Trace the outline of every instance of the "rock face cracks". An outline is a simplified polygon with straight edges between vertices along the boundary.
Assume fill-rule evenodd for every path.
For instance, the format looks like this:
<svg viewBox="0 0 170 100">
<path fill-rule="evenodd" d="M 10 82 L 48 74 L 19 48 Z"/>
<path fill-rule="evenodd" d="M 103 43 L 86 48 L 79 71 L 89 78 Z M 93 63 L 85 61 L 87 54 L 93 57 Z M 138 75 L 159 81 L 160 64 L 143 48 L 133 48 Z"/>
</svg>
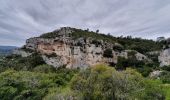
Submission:
<svg viewBox="0 0 170 100">
<path fill-rule="evenodd" d="M 170 48 L 168 49 L 163 50 L 160 52 L 160 56 L 158 58 L 160 62 L 160 66 L 166 66 L 170 65 Z"/>
<path fill-rule="evenodd" d="M 38 52 L 42 55 L 42 57 L 46 63 L 55 67 L 58 67 L 65 66 L 68 68 L 75 68 L 79 67 L 84 68 L 90 66 L 91 66 L 102 63 L 107 63 L 105 64 L 113 63 L 117 63 L 117 60 L 119 56 L 126 58 L 128 57 L 128 52 L 130 51 L 125 50 L 121 51 L 117 51 L 113 50 L 113 46 L 116 45 L 122 46 L 120 44 L 116 43 L 109 43 L 102 40 L 98 40 L 93 38 L 86 38 L 82 37 L 74 39 L 71 35 L 74 31 L 74 29 L 73 28 L 65 27 L 58 30 L 56 30 L 50 33 L 45 34 L 39 37 L 31 38 L 26 41 L 26 45 L 23 48 Z M 136 58 L 140 60 L 148 59 L 147 58 L 147 57 L 139 53 L 136 53 Z M 110 56 L 105 58 L 104 53 L 107 50 L 110 49 L 111 51 Z"/>
</svg>

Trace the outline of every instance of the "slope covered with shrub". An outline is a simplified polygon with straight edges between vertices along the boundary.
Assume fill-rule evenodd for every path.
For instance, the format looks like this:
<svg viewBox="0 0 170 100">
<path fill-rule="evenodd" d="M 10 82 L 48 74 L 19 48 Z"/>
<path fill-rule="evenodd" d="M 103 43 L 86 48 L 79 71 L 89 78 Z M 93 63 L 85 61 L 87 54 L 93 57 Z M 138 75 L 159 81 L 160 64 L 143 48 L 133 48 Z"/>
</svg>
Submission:
<svg viewBox="0 0 170 100">
<path fill-rule="evenodd" d="M 42 100 L 40 99 L 49 100 L 71 100 L 69 99 L 78 100 L 111 100 L 109 99 L 120 100 L 120 99 L 129 100 L 135 99 L 142 100 L 164 100 L 165 96 L 165 92 L 160 88 L 160 83 L 156 83 L 143 77 L 137 72 L 135 70 L 129 69 L 122 71 L 117 71 L 113 68 L 108 66 L 103 65 L 99 65 L 86 69 L 82 70 L 64 69 L 60 69 L 53 71 L 43 71 L 45 65 L 39 66 L 34 70 L 26 71 L 6 70 L 0 73 L 0 98 L 3 100 L 9 100 L 13 99 L 18 100 Z"/>
</svg>

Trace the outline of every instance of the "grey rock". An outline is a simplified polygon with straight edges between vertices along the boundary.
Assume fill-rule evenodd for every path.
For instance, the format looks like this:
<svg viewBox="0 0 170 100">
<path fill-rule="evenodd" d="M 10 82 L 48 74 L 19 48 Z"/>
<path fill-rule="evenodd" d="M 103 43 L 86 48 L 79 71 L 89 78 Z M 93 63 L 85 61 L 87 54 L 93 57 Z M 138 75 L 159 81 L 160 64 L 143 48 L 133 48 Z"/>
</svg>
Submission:
<svg viewBox="0 0 170 100">
<path fill-rule="evenodd" d="M 20 55 L 22 57 L 27 57 L 31 55 L 32 55 L 32 53 L 24 51 L 25 50 L 19 49 L 15 49 L 17 50 L 13 50 L 13 54 L 18 55 Z"/>
<path fill-rule="evenodd" d="M 113 58 L 109 58 L 103 57 L 103 54 L 105 50 L 109 48 L 112 49 L 114 45 L 116 45 L 123 46 L 117 43 L 114 44 L 106 42 L 102 40 L 96 40 L 101 43 L 97 45 L 92 43 L 93 39 L 94 38 L 84 38 L 72 39 L 72 37 L 70 37 L 70 34 L 75 31 L 73 29 L 68 27 L 64 27 L 59 30 L 55 30 L 54 33 L 56 33 L 58 37 L 47 39 L 49 38 L 44 38 L 40 37 L 32 38 L 28 39 L 26 42 L 25 48 L 33 50 L 36 52 L 38 52 L 43 55 L 42 56 L 44 60 L 47 64 L 51 65 L 57 68 L 61 66 L 65 66 L 68 68 L 76 68 L 81 67 L 79 68 L 84 68 L 98 64 L 104 63 L 108 64 L 109 63 L 117 63 L 117 60 L 119 56 L 126 58 L 128 58 L 128 53 L 126 50 L 124 51 L 119 52 L 112 50 L 113 54 Z M 147 59 L 147 57 L 139 53 L 137 53 L 136 56 L 138 60 L 142 60 Z M 48 57 L 45 55 L 50 55 L 54 54 L 57 56 L 55 57 Z"/>
<path fill-rule="evenodd" d="M 166 66 L 170 65 L 170 48 L 168 49 L 162 50 L 159 57 L 158 57 L 160 64 L 161 68 L 162 66 Z"/>
<path fill-rule="evenodd" d="M 161 75 L 163 71 L 156 70 L 156 71 L 151 72 L 149 76 L 149 77 L 154 78 L 159 78 Z"/>
</svg>

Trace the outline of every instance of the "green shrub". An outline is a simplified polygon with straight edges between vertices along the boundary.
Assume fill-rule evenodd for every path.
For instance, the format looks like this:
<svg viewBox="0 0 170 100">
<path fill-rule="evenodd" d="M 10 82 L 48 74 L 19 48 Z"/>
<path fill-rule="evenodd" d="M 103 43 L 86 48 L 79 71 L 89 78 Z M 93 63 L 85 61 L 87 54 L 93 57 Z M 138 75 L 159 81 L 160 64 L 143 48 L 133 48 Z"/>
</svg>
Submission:
<svg viewBox="0 0 170 100">
<path fill-rule="evenodd" d="M 41 73 L 37 72 L 19 71 L 10 70 L 0 73 L 0 98 L 3 100 L 10 100 L 16 98 L 14 99 L 25 100 L 41 100 L 45 95 L 49 93 L 52 88 L 61 88 L 66 86 L 72 78 L 76 72 L 70 70 L 69 72 L 60 70 L 62 71 L 61 72 L 59 71 L 56 73 Z"/>
<path fill-rule="evenodd" d="M 170 66 L 164 66 L 160 69 L 162 69 L 166 71 L 170 71 Z"/>
<path fill-rule="evenodd" d="M 52 66 L 45 64 L 44 65 L 40 65 L 34 68 L 33 71 L 35 72 L 48 73 L 52 73 L 56 72 L 56 68 L 55 68 Z"/>
<path fill-rule="evenodd" d="M 160 78 L 161 79 L 163 83 L 170 84 L 170 72 L 168 71 L 163 71 Z"/>
<path fill-rule="evenodd" d="M 96 44 L 95 45 L 97 48 L 100 44 L 101 46 L 101 42 L 97 40 L 92 40 L 92 44 Z"/>
<path fill-rule="evenodd" d="M 144 86 L 145 88 L 146 89 L 142 90 L 141 94 L 138 95 L 141 100 L 165 100 L 165 93 L 163 89 L 162 89 L 160 85 L 161 85 L 161 82 L 158 80 L 153 80 L 147 79 L 146 81 L 145 79 Z"/>
<path fill-rule="evenodd" d="M 42 59 L 41 55 L 40 55 L 36 53 L 32 54 L 31 56 L 25 57 L 18 56 L 14 55 L 11 55 L 7 57 L 2 61 L 0 63 L 0 72 L 4 71 L 8 69 L 21 70 L 28 70 L 26 71 L 30 70 L 29 71 L 33 70 L 36 66 L 40 65 L 45 64 L 44 60 Z"/>
<path fill-rule="evenodd" d="M 118 62 L 116 66 L 117 69 L 126 69 L 127 67 L 131 67 L 137 69 L 135 68 L 140 68 L 144 66 L 145 64 L 145 62 L 144 61 L 140 61 L 135 58 L 136 57 L 131 57 L 127 59 L 123 57 L 118 57 Z"/>
<path fill-rule="evenodd" d="M 50 32 L 48 33 L 43 34 L 39 37 L 44 38 L 54 38 L 59 36 L 57 32 Z"/>
<path fill-rule="evenodd" d="M 124 47 L 120 45 L 115 45 L 114 47 L 113 45 L 113 50 L 120 52 L 124 50 Z"/>
<path fill-rule="evenodd" d="M 112 58 L 113 56 L 112 49 L 106 49 L 104 52 L 103 56 L 108 58 Z"/>
<path fill-rule="evenodd" d="M 82 94 L 84 99 L 86 100 L 90 99 L 95 100 L 136 100 L 134 99 L 145 100 L 156 100 L 164 98 L 164 94 L 160 91 L 160 89 L 153 87 L 147 83 L 147 80 L 145 83 L 145 80 L 139 73 L 134 70 L 130 69 L 128 69 L 124 71 L 119 72 L 117 71 L 113 68 L 103 65 L 98 65 L 98 66 L 82 71 L 76 76 L 72 79 L 71 85 L 71 89 L 72 89 L 77 92 Z M 153 94 L 153 98 L 152 96 Z"/>
<path fill-rule="evenodd" d="M 45 96 L 43 99 L 44 100 L 83 100 L 83 98 L 81 94 L 78 94 L 73 91 L 70 90 L 70 88 L 66 88 L 62 89 L 58 89 L 55 91 L 53 91 Z"/>
<path fill-rule="evenodd" d="M 2 86 L 4 87 L 0 87 L 0 98 L 6 100 L 11 100 L 9 99 L 16 97 L 14 96 L 18 93 L 18 89 L 14 87 L 10 86 Z"/>
</svg>

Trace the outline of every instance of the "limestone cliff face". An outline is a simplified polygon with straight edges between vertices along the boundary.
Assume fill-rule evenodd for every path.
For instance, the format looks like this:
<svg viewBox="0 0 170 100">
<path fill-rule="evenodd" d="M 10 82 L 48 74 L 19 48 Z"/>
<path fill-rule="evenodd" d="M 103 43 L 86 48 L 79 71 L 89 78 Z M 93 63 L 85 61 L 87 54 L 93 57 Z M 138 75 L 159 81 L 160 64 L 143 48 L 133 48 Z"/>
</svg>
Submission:
<svg viewBox="0 0 170 100">
<path fill-rule="evenodd" d="M 24 48 L 29 49 L 33 51 L 39 52 L 46 63 L 55 67 L 58 67 L 65 66 L 68 68 L 75 68 L 79 67 L 84 68 L 90 66 L 91 66 L 102 63 L 111 64 L 109 63 L 116 64 L 117 62 L 117 60 L 119 56 L 126 58 L 128 58 L 128 52 L 130 52 L 125 50 L 121 51 L 115 51 L 112 49 L 114 45 L 121 45 L 117 43 L 109 43 L 102 40 L 95 40 L 98 43 L 94 43 L 94 40 L 95 39 L 89 38 L 82 38 L 84 37 L 73 39 L 73 37 L 69 35 L 74 31 L 73 29 L 68 27 L 64 27 L 59 30 L 56 30 L 52 33 L 53 37 L 50 37 L 46 38 L 43 36 L 32 38 L 28 39 Z M 147 59 L 147 57 L 139 53 L 137 53 L 136 56 L 137 59 L 142 60 Z M 112 50 L 111 51 L 110 54 L 112 55 L 108 57 L 106 57 L 104 56 L 104 52 L 108 49 Z"/>
<path fill-rule="evenodd" d="M 160 52 L 160 56 L 158 58 L 160 62 L 160 66 L 165 66 L 170 65 L 170 48 L 163 50 Z"/>
</svg>

